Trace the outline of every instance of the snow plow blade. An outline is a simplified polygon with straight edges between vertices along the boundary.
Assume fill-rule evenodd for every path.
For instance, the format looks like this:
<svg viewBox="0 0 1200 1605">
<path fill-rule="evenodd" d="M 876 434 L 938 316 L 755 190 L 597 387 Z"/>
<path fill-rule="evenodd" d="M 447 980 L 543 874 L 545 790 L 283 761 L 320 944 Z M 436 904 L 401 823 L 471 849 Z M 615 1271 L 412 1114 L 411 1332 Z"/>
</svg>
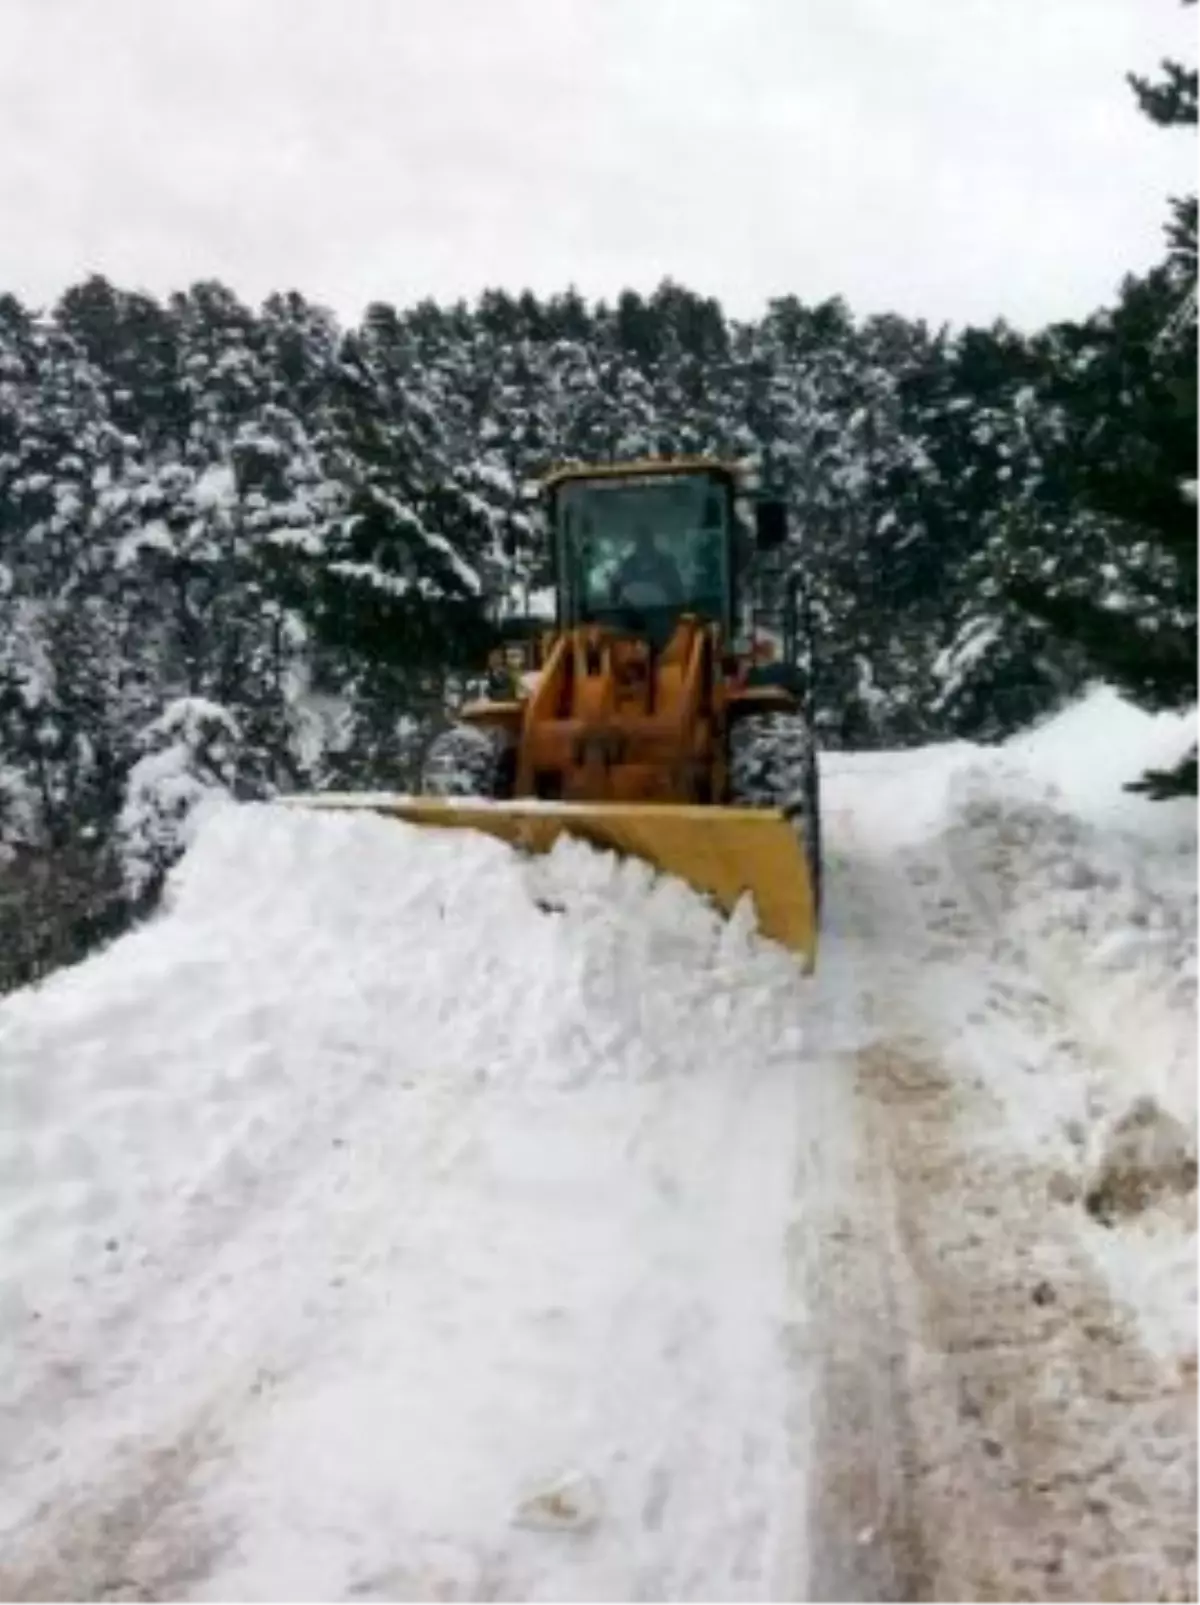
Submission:
<svg viewBox="0 0 1200 1605">
<path fill-rule="evenodd" d="M 799 954 L 808 972 L 815 966 L 816 918 L 814 895 L 803 840 L 783 813 L 774 809 L 631 803 L 578 804 L 415 797 L 385 794 L 330 794 L 282 799 L 290 805 L 340 810 L 368 810 L 435 828 L 467 828 L 488 833 L 525 852 L 546 854 L 563 833 L 626 856 L 638 858 L 709 896 L 727 914 L 745 892 L 752 894 L 761 933 Z"/>
</svg>

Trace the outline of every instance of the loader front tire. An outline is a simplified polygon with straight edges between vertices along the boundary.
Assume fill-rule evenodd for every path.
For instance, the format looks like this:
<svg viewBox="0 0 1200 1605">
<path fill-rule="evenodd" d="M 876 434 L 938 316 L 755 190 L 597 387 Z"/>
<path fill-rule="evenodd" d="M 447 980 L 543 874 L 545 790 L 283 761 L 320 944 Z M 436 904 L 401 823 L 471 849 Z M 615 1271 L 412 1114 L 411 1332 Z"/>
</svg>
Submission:
<svg viewBox="0 0 1200 1605">
<path fill-rule="evenodd" d="M 816 745 L 806 720 L 796 712 L 746 714 L 732 725 L 729 738 L 730 800 L 735 806 L 777 808 L 787 816 L 801 834 L 804 843 L 815 910 L 819 916 L 822 899 L 822 868 L 819 775 Z"/>
<path fill-rule="evenodd" d="M 476 797 L 499 800 L 511 795 L 514 751 L 510 742 L 501 731 L 468 724 L 456 724 L 441 732 L 429 744 L 422 767 L 421 791 L 429 797 Z"/>
</svg>

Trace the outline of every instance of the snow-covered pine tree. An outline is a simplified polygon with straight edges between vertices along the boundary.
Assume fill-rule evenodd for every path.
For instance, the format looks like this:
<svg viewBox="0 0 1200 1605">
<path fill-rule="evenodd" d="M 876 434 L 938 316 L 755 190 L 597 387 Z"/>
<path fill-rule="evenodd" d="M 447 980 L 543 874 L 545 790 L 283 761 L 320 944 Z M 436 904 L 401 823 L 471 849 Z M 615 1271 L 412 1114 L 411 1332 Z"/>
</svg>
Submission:
<svg viewBox="0 0 1200 1605">
<path fill-rule="evenodd" d="M 113 427 L 101 379 L 78 343 L 48 320 L 25 312 L 11 297 L 0 301 L 0 714 L 6 763 L 23 771 L 36 803 L 29 822 L 38 838 L 61 845 L 85 828 L 94 828 L 113 801 L 122 759 L 120 719 L 120 615 L 106 490 L 127 471 L 127 459 L 136 446 Z"/>
<path fill-rule="evenodd" d="M 1083 531 L 1098 531 L 1110 550 L 1105 564 L 1090 564 L 1102 584 L 1062 583 L 1059 576 L 1015 579 L 1009 591 L 1021 608 L 1082 651 L 1096 673 L 1150 709 L 1190 706 L 1196 700 L 1197 560 L 1195 491 L 1197 472 L 1196 204 L 1193 196 L 1173 202 L 1166 259 L 1148 274 L 1126 279 L 1116 305 L 1075 326 L 1056 331 L 1057 350 L 1066 356 L 1051 373 L 1048 400 L 1060 408 L 1065 425 L 1061 471 Z M 1168 61 L 1157 84 L 1132 76 L 1141 111 L 1164 126 L 1197 127 L 1197 72 Z M 1159 798 L 1196 789 L 1195 752 L 1172 772 L 1148 775 L 1138 787 Z"/>
<path fill-rule="evenodd" d="M 103 381 L 78 341 L 45 316 L 29 313 L 10 297 L 0 298 L 0 859 L 4 860 L 0 907 L 0 988 L 32 977 L 80 953 L 94 936 L 110 928 L 120 901 L 107 851 L 107 834 L 129 750 L 121 607 L 108 491 L 123 478 L 137 445 L 113 426 Z"/>
<path fill-rule="evenodd" d="M 346 337 L 314 441 L 337 499 L 337 511 L 326 523 L 322 547 L 311 566 L 305 614 L 324 656 L 341 662 L 343 685 L 352 707 L 352 734 L 343 759 L 361 783 L 402 784 L 411 778 L 414 731 L 439 718 L 448 674 L 479 660 L 488 634 L 479 559 L 491 536 L 484 512 L 448 451 L 436 402 L 437 391 L 417 354 L 410 334 L 389 306 L 370 307 L 361 330 Z"/>
<path fill-rule="evenodd" d="M 1074 362 L 1058 383 L 1068 427 L 1063 473 L 1074 494 L 1069 517 L 1041 513 L 1042 541 L 1056 528 L 1064 535 L 1038 575 L 1017 574 L 1008 592 L 1024 612 L 1081 652 L 1094 673 L 1151 709 L 1189 706 L 1196 696 L 1195 340 L 1164 341 L 1161 334 L 1172 303 L 1154 279 L 1150 283 L 1126 285 L 1115 313 L 1090 319 Z M 1194 767 L 1185 764 L 1178 777 L 1185 788 L 1194 783 Z M 1156 783 L 1155 794 L 1169 795 L 1171 787 Z"/>
<path fill-rule="evenodd" d="M 1051 524 L 1067 511 L 1061 496 L 1056 503 L 1048 462 L 1058 450 L 1060 427 L 1041 390 L 1046 365 L 1033 343 L 1001 323 L 939 338 L 938 360 L 914 377 L 906 400 L 913 412 L 912 432 L 922 441 L 922 458 L 896 476 L 896 495 L 925 533 L 917 550 L 923 586 L 941 616 L 930 636 L 933 651 L 926 697 L 931 731 L 982 740 L 998 740 L 1045 711 L 1082 682 L 1079 655 L 1058 642 L 1013 604 L 1008 588 L 1015 574 L 1040 575 L 1050 559 L 1065 561 L 1073 549 L 1070 541 L 1051 535 Z"/>
<path fill-rule="evenodd" d="M 167 872 L 187 847 L 204 804 L 234 797 L 239 791 L 241 733 L 235 719 L 220 705 L 198 696 L 175 699 L 140 735 L 140 754 L 128 773 L 123 805 L 116 823 L 116 849 L 127 894 L 134 906 L 147 906 L 155 900 Z"/>
</svg>

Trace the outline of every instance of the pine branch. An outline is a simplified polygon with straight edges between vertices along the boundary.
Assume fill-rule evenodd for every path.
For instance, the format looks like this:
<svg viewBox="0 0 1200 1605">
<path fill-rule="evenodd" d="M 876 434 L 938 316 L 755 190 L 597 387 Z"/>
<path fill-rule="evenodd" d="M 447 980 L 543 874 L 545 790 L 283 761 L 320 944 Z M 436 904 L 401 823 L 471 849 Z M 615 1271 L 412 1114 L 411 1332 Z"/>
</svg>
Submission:
<svg viewBox="0 0 1200 1605">
<path fill-rule="evenodd" d="M 1109 609 L 1088 598 L 1052 594 L 1034 582 L 1016 578 L 1005 587 L 1008 596 L 1022 611 L 1047 626 L 1055 635 L 1078 646 L 1104 678 L 1118 683 L 1139 699 L 1157 708 L 1184 707 L 1196 701 L 1197 649 L 1194 630 Z"/>
<path fill-rule="evenodd" d="M 1160 64 L 1165 75 L 1164 79 L 1155 82 L 1134 73 L 1127 74 L 1127 81 L 1133 89 L 1142 112 L 1160 126 L 1196 126 L 1198 114 L 1198 75 L 1196 70 L 1165 58 Z"/>
<path fill-rule="evenodd" d="M 1123 789 L 1130 792 L 1142 794 L 1152 801 L 1162 801 L 1181 796 L 1196 796 L 1198 791 L 1197 749 L 1193 748 L 1190 754 L 1184 758 L 1172 769 L 1162 770 L 1155 769 L 1149 770 L 1137 781 L 1128 783 Z"/>
</svg>

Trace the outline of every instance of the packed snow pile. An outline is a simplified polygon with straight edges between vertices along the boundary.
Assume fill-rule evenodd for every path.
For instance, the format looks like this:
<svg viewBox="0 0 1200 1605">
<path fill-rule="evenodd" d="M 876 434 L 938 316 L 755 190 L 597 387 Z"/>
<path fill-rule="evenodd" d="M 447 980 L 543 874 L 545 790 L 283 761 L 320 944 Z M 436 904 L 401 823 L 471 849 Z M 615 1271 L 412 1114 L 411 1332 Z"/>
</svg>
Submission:
<svg viewBox="0 0 1200 1605">
<path fill-rule="evenodd" d="M 1032 732 L 1011 742 L 987 763 L 966 764 L 951 787 L 950 849 L 1004 940 L 1032 960 L 1043 983 L 1069 1005 L 1099 1074 L 1108 1076 L 1104 1099 L 1119 1122 L 1140 1099 L 1163 1109 L 1173 1129 L 1196 1130 L 1197 844 L 1195 799 L 1153 803 L 1123 788 L 1145 768 L 1174 762 L 1195 740 L 1194 716 L 1147 716 L 1102 689 Z"/>
<path fill-rule="evenodd" d="M 1151 719 L 1100 692 L 1015 742 L 824 758 L 827 924 L 815 978 L 755 933 L 748 907 L 727 921 L 679 883 L 569 840 L 533 860 L 484 835 L 419 828 L 390 818 L 229 801 L 164 764 L 164 828 L 184 817 L 192 839 L 154 918 L 88 961 L 0 1002 L 0 1437 L 0 1594 L 11 1597 L 366 1598 L 903 1597 L 906 1558 L 860 1467 L 870 1457 L 887 1498 L 904 1496 L 907 1461 L 886 1461 L 898 1423 L 854 1411 L 907 1374 L 923 1400 L 921 1464 L 936 1468 L 977 1429 L 959 1412 L 962 1367 L 996 1363 L 994 1408 L 1025 1369 L 1069 1417 L 1066 1460 L 1104 1452 L 1113 1412 L 1088 1367 L 1095 1278 L 1129 1317 L 1094 1317 L 1132 1366 L 1195 1367 L 1195 815 L 1190 804 L 1152 803 L 1120 790 L 1142 767 L 1168 765 L 1192 739 L 1191 720 Z M 1008 1487 L 989 1447 L 972 1485 L 981 1532 Z M 812 1423 L 824 1397 L 843 1444 L 826 1484 Z M 822 1267 L 867 1265 L 841 1319 Z M 1012 1324 L 994 1352 L 964 1342 L 990 1310 Z M 897 1196 L 913 1243 L 880 1271 Z M 936 1546 L 947 1507 L 909 1511 L 920 1543 Z M 1138 1451 L 1123 1470 L 1153 1497 L 1157 1460 Z M 1040 1257 L 1052 1261 L 1061 1296 L 1026 1289 Z M 1077 1527 L 1069 1481 L 1047 1503 Z M 1184 1462 L 1174 1420 L 1164 1479 Z"/>
<path fill-rule="evenodd" d="M 0 1257 L 4 1264 L 0 1409 L 7 1424 L 0 1501 L 0 1594 L 93 1597 L 133 1575 L 160 1598 L 183 1590 L 181 1551 L 216 1573 L 215 1597 L 480 1596 L 493 1589 L 556 1599 L 585 1587 L 608 1595 L 785 1589 L 783 1520 L 796 1510 L 787 1373 L 776 1335 L 791 1296 L 781 1245 L 801 1142 L 803 987 L 793 958 L 755 936 L 746 917 L 726 922 L 680 885 L 570 842 L 534 863 L 486 837 L 424 830 L 376 816 L 220 803 L 209 806 L 153 920 L 94 958 L 0 1004 L 5 1120 L 0 1135 Z M 605 1516 L 582 1558 L 534 1518 L 563 1504 L 562 1488 L 595 1490 Z M 200 1478 L 232 1457 L 234 1467 L 207 1515 L 162 1517 L 160 1501 L 179 1499 L 162 1457 Z M 141 1548 L 118 1552 L 113 1500 L 142 1513 Z M 663 1513 L 645 1529 L 638 1512 L 657 1478 Z M 210 1527 L 241 1537 L 209 1554 Z M 728 1453 L 752 1429 L 754 1454 Z"/>
<path fill-rule="evenodd" d="M 5 1263 L 44 1268 L 51 1239 L 62 1251 L 64 1275 L 115 1234 L 127 1247 L 202 1196 L 214 1196 L 265 1162 L 290 1107 L 330 1095 L 330 1083 L 364 1074 L 401 1086 L 420 1075 L 460 1084 L 566 1087 L 592 1079 L 650 1080 L 667 1075 L 703 1077 L 732 1062 L 779 1060 L 801 1046 L 793 964 L 742 921 L 726 922 L 678 883 L 566 840 L 546 860 L 527 863 L 490 837 L 424 830 L 380 817 L 228 803 L 208 806 L 192 848 L 168 879 L 162 914 L 94 959 L 0 1005 L 0 1057 L 15 1118 L 0 1135 L 0 1183 L 15 1204 L 0 1219 Z M 45 1163 L 34 1164 L 30 1127 L 43 1131 Z"/>
<path fill-rule="evenodd" d="M 998 957 L 1013 959 L 1031 982 L 1031 1005 L 1046 1008 L 1079 1073 L 1032 1089 L 1014 1084 L 1014 1111 L 1032 1144 L 1058 1153 L 1064 1187 L 1102 1227 L 1085 1239 L 1118 1293 L 1136 1311 L 1147 1343 L 1160 1352 L 1194 1355 L 1196 1310 L 1197 1050 L 1197 836 L 1195 799 L 1153 802 L 1124 788 L 1146 768 L 1172 766 L 1196 741 L 1195 713 L 1150 716 L 1100 688 L 1044 724 L 994 750 L 967 750 L 945 779 L 943 839 L 957 882 L 989 923 Z"/>
<path fill-rule="evenodd" d="M 1046 1023 L 1046 1068 L 1033 1078 L 999 1052 L 984 1059 L 1024 1145 L 1056 1167 L 1063 1191 L 1098 1223 L 1084 1238 L 1120 1296 L 1136 1311 L 1146 1339 L 1157 1350 L 1194 1355 L 1196 1295 L 1197 1042 L 1197 827 L 1195 799 L 1152 801 L 1125 788 L 1148 768 L 1171 768 L 1196 741 L 1196 712 L 1148 715 L 1101 686 L 1035 728 L 994 747 L 950 743 L 898 753 L 828 754 L 822 766 L 825 806 L 836 838 L 840 819 L 854 822 L 857 852 L 876 857 L 887 877 L 907 876 L 924 888 L 920 917 L 935 925 L 957 901 L 965 904 L 988 935 L 990 954 L 977 954 L 971 972 L 1005 971 L 1027 1014 Z"/>
</svg>

